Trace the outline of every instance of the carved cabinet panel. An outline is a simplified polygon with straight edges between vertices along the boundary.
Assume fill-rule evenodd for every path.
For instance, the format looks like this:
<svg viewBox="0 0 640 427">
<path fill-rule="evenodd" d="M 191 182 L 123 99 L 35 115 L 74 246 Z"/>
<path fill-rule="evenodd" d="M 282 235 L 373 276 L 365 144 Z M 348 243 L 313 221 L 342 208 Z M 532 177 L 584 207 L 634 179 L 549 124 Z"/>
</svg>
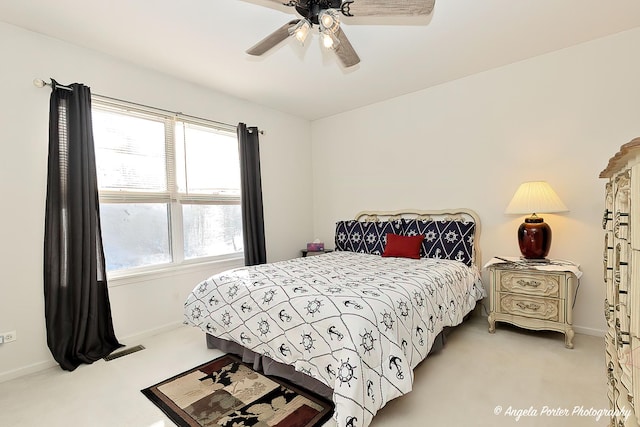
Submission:
<svg viewBox="0 0 640 427">
<path fill-rule="evenodd" d="M 639 426 L 636 414 L 636 403 L 640 397 L 640 224 L 637 220 L 640 216 L 640 137 L 624 145 L 618 153 L 610 159 L 608 166 L 599 176 L 606 179 L 603 222 L 604 236 L 603 263 L 603 275 L 606 291 L 604 305 L 604 315 L 607 322 L 608 329 L 605 339 L 605 369 L 608 388 L 608 397 L 611 409 L 619 411 L 630 410 L 631 416 L 621 416 L 615 411 L 610 421 L 611 426 L 620 427 Z"/>
</svg>

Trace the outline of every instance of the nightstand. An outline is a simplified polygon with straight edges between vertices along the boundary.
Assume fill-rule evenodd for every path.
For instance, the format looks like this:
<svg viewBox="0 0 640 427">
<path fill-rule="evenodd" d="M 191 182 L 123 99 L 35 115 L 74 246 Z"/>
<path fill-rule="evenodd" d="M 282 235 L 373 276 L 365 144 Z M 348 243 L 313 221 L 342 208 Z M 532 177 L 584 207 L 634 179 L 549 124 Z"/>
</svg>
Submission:
<svg viewBox="0 0 640 427">
<path fill-rule="evenodd" d="M 531 263 L 515 258 L 510 262 L 504 262 L 506 258 L 500 259 L 494 258 L 485 267 L 489 267 L 490 287 L 489 333 L 495 333 L 495 322 L 505 322 L 531 330 L 550 330 L 565 333 L 565 344 L 567 348 L 573 348 L 572 312 L 581 274 L 577 265 L 566 261 L 551 261 L 547 264 Z"/>
<path fill-rule="evenodd" d="M 332 252 L 332 250 L 328 249 L 327 249 L 320 251 L 310 251 L 306 249 L 302 249 L 301 251 L 302 257 L 304 257 L 316 255 L 320 255 L 326 253 Z"/>
</svg>

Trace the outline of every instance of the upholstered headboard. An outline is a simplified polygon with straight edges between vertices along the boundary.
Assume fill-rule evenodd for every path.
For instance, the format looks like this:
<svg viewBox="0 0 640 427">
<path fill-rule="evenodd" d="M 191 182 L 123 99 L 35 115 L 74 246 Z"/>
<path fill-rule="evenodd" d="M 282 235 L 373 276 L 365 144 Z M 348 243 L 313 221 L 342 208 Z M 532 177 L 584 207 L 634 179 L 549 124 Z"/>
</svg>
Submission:
<svg viewBox="0 0 640 427">
<path fill-rule="evenodd" d="M 470 262 L 481 268 L 482 264 L 481 253 L 479 244 L 481 228 L 479 216 L 472 210 L 464 208 L 457 209 L 431 210 L 418 210 L 410 209 L 394 211 L 362 211 L 355 216 L 355 221 L 362 223 L 376 223 L 381 224 L 390 223 L 388 227 L 395 228 L 401 227 L 403 233 L 412 234 L 424 234 L 445 233 L 444 239 L 448 230 L 454 229 L 456 234 L 461 234 L 465 236 L 465 243 L 469 249 Z M 429 241 L 425 239 L 423 250 L 429 251 Z"/>
</svg>

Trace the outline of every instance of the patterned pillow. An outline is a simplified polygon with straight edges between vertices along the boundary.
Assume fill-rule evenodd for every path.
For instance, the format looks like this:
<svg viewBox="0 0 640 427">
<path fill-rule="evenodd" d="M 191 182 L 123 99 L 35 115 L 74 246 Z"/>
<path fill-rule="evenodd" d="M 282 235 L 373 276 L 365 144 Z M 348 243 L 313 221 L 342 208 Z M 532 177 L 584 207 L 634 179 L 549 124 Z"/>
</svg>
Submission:
<svg viewBox="0 0 640 427">
<path fill-rule="evenodd" d="M 401 220 L 373 222 L 366 222 L 352 220 L 348 221 L 340 221 L 336 223 L 335 242 L 335 250 L 381 255 L 386 245 L 386 236 L 388 233 L 395 234 L 402 234 L 402 225 Z"/>
<path fill-rule="evenodd" d="M 408 236 L 421 235 L 425 236 L 422 244 L 421 253 L 421 257 L 437 258 L 461 261 L 470 267 L 473 263 L 473 249 L 474 241 L 475 223 L 470 221 L 466 222 L 462 221 L 449 221 L 443 220 L 439 221 L 412 219 L 402 219 L 403 234 Z"/>
</svg>

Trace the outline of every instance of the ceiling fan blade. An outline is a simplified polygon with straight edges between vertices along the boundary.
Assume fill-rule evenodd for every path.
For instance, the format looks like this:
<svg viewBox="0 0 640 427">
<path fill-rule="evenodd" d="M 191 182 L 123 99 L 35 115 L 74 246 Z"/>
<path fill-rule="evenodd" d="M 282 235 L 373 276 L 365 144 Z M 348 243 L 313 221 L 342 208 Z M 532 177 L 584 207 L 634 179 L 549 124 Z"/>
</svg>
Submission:
<svg viewBox="0 0 640 427">
<path fill-rule="evenodd" d="M 340 27 L 335 34 L 340 43 L 334 49 L 336 54 L 343 65 L 348 68 L 357 64 L 361 61 L 358 55 L 351 44 L 346 35 Z"/>
<path fill-rule="evenodd" d="M 344 0 L 342 6 L 342 13 L 347 16 L 402 16 L 427 15 L 431 13 L 434 7 L 435 0 Z"/>
<path fill-rule="evenodd" d="M 281 4 L 279 5 L 289 6 L 293 7 L 297 5 L 298 1 L 296 0 L 266 0 L 271 2 Z"/>
<path fill-rule="evenodd" d="M 246 53 L 256 56 L 260 56 L 280 43 L 286 39 L 290 36 L 289 29 L 296 25 L 300 20 L 296 19 L 289 22 L 278 29 L 252 47 L 247 50 Z"/>
</svg>

